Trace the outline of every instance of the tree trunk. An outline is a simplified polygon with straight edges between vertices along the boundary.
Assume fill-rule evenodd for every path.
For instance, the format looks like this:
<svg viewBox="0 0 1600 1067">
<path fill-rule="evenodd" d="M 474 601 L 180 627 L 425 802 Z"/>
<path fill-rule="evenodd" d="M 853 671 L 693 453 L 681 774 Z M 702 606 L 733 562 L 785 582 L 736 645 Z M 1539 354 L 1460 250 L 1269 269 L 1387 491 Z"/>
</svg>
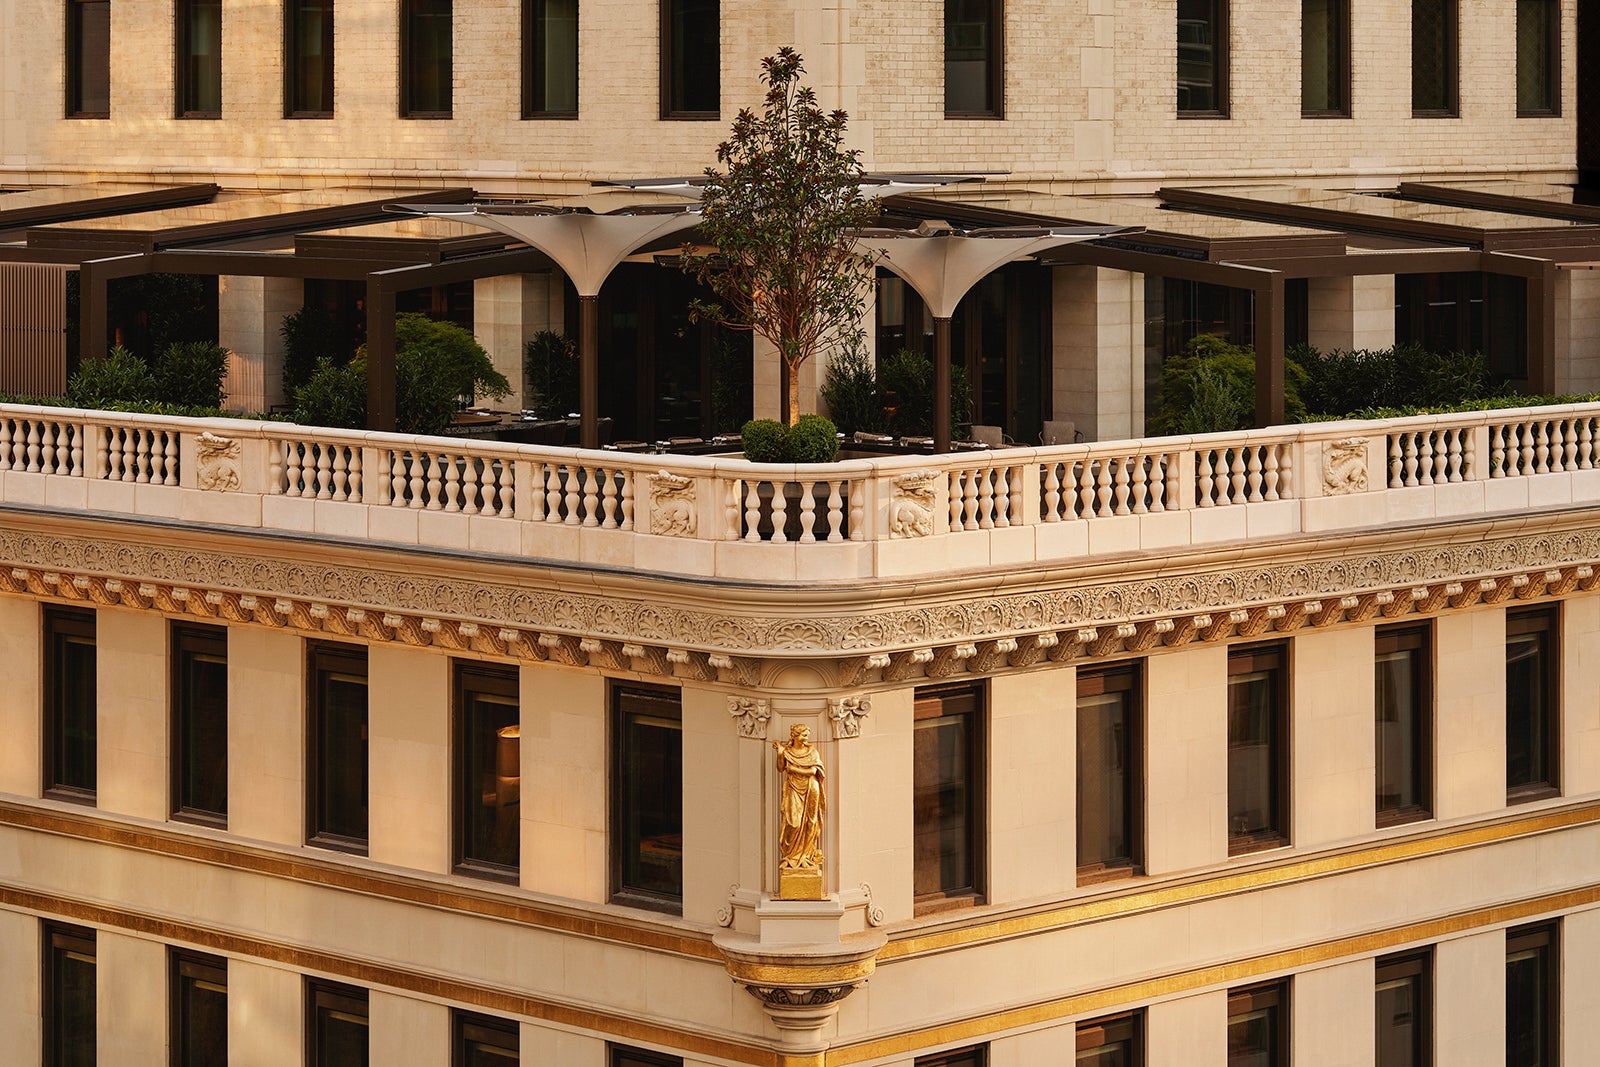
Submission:
<svg viewBox="0 0 1600 1067">
<path fill-rule="evenodd" d="M 788 377 L 788 404 L 787 419 L 788 425 L 792 426 L 796 424 L 800 415 L 799 404 L 799 363 L 785 360 Z"/>
</svg>

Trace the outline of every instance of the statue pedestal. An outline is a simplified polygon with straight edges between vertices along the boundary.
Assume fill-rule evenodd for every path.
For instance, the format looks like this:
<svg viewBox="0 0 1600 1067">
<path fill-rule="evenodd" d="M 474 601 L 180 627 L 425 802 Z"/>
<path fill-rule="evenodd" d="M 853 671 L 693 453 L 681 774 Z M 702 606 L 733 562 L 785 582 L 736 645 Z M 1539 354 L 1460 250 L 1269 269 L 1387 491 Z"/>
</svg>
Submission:
<svg viewBox="0 0 1600 1067">
<path fill-rule="evenodd" d="M 804 901 L 813 902 L 827 899 L 823 884 L 822 871 L 814 870 L 779 870 L 779 899 L 786 901 Z"/>
</svg>

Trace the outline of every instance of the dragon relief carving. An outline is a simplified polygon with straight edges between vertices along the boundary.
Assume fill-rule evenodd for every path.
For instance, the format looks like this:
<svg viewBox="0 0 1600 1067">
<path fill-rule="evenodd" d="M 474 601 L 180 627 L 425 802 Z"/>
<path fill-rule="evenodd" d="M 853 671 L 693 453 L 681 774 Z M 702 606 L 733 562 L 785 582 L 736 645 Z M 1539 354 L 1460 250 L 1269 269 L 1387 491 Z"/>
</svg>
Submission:
<svg viewBox="0 0 1600 1067">
<path fill-rule="evenodd" d="M 693 480 L 664 470 L 649 476 L 651 500 L 651 533 L 658 535 L 689 538 L 697 536 L 697 518 Z"/>
<path fill-rule="evenodd" d="M 934 532 L 934 514 L 939 472 L 924 469 L 894 479 L 888 519 L 891 536 L 895 538 L 917 538 L 931 536 Z"/>
<path fill-rule="evenodd" d="M 196 483 L 199 489 L 221 492 L 236 492 L 240 486 L 239 463 L 241 452 L 240 441 L 223 437 L 204 431 L 196 439 L 198 461 Z"/>
<path fill-rule="evenodd" d="M 1364 438 L 1351 438 L 1330 442 L 1326 445 L 1323 458 L 1323 486 L 1325 494 L 1331 496 L 1359 493 L 1368 491 L 1367 455 L 1368 441 Z"/>
</svg>

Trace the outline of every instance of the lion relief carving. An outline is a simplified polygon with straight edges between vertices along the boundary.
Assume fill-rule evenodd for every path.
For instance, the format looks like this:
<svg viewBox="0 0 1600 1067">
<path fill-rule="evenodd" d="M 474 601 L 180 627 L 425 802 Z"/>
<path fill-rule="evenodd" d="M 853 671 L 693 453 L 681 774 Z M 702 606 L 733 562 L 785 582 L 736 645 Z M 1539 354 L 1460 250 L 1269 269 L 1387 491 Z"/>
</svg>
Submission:
<svg viewBox="0 0 1600 1067">
<path fill-rule="evenodd" d="M 198 464 L 196 482 L 199 489 L 222 492 L 232 492 L 239 490 L 240 478 L 238 466 L 241 453 L 241 446 L 239 441 L 218 436 L 204 431 L 196 439 Z"/>
<path fill-rule="evenodd" d="M 697 535 L 697 517 L 693 480 L 663 470 L 649 477 L 651 500 L 651 533 L 658 535 L 691 538 Z"/>
</svg>

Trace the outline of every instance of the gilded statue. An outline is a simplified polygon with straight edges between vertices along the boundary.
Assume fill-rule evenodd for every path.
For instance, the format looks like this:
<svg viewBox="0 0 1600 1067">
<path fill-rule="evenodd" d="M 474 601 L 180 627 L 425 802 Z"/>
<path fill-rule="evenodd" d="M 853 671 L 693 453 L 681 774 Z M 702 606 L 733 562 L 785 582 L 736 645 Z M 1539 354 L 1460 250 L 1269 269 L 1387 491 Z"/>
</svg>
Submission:
<svg viewBox="0 0 1600 1067">
<path fill-rule="evenodd" d="M 826 812 L 825 775 L 819 752 L 811 742 L 809 728 L 802 723 L 791 726 L 789 742 L 773 741 L 782 778 L 780 806 L 781 826 L 779 839 L 780 861 L 780 897 L 786 899 L 821 899 L 821 848 L 822 816 Z"/>
</svg>

